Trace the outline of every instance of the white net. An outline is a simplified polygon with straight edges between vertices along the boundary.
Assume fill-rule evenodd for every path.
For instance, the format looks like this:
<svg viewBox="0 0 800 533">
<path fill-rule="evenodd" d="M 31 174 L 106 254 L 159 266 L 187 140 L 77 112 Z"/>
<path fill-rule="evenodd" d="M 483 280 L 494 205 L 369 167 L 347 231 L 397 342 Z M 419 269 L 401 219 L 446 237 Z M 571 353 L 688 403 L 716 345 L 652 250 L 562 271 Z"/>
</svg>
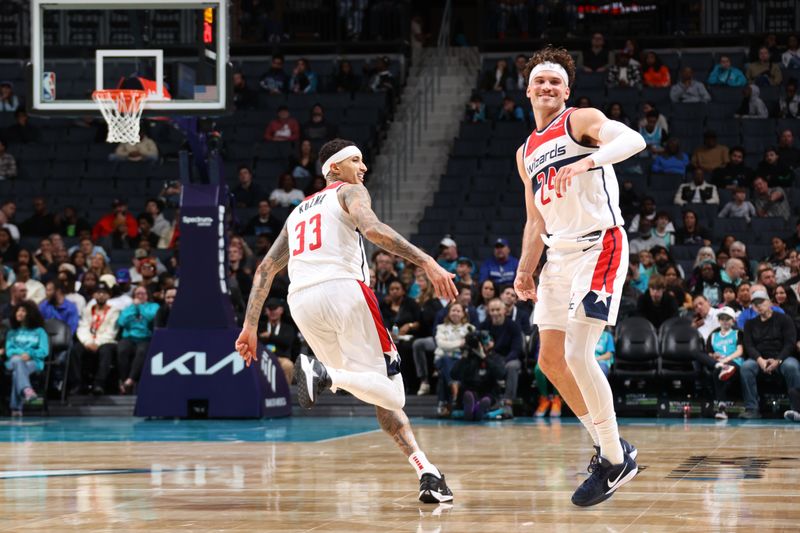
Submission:
<svg viewBox="0 0 800 533">
<path fill-rule="evenodd" d="M 140 141 L 140 121 L 144 105 L 147 98 L 147 92 L 139 90 L 107 90 L 105 91 L 95 91 L 92 96 L 108 125 L 108 133 L 106 141 L 110 143 L 124 143 L 135 144 Z"/>
</svg>

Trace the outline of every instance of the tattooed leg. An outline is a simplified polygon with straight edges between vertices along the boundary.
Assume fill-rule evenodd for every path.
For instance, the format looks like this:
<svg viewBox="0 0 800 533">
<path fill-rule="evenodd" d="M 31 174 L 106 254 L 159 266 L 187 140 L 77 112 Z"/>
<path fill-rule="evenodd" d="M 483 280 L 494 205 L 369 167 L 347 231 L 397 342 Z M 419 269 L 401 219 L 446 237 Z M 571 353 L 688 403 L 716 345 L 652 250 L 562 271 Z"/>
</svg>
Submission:
<svg viewBox="0 0 800 533">
<path fill-rule="evenodd" d="M 376 407 L 377 418 L 383 430 L 393 438 L 403 453 L 408 457 L 415 453 L 420 451 L 411 427 L 409 419 L 403 410 L 399 410 L 391 411 L 380 407 Z"/>
</svg>

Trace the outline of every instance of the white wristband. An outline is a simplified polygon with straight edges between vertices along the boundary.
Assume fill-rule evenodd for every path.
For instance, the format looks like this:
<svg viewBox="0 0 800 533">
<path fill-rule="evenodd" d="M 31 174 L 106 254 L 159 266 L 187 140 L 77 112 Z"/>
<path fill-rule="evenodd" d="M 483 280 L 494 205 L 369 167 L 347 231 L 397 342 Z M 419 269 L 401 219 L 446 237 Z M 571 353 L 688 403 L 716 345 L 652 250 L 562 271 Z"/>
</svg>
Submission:
<svg viewBox="0 0 800 533">
<path fill-rule="evenodd" d="M 600 166 L 617 163 L 626 159 L 638 153 L 646 148 L 646 144 L 642 136 L 638 133 L 620 122 L 612 120 L 608 120 L 601 127 L 599 133 L 600 146 L 598 150 L 590 155 L 596 166 Z"/>
</svg>

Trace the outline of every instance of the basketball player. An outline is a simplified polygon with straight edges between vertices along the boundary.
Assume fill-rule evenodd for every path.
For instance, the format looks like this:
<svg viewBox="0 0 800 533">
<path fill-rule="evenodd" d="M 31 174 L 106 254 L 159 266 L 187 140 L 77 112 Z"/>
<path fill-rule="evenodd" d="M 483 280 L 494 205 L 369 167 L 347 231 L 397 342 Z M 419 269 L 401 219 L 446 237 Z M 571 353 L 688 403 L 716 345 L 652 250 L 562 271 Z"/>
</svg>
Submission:
<svg viewBox="0 0 800 533">
<path fill-rule="evenodd" d="M 524 184 L 527 211 L 522 254 L 514 285 L 519 298 L 536 302 L 534 320 L 540 330 L 541 342 L 539 360 L 542 370 L 591 434 L 596 450 L 589 467 L 590 477 L 573 493 L 572 502 L 580 506 L 594 505 L 608 499 L 617 489 L 637 475 L 636 449 L 619 437 L 611 388 L 594 357 L 594 350 L 606 324 L 615 324 L 628 265 L 628 244 L 619 207 L 619 191 L 612 164 L 625 160 L 646 147 L 642 136 L 619 122 L 608 120 L 599 110 L 569 108 L 565 106 L 575 74 L 574 62 L 566 50 L 548 47 L 534 54 L 526 66 L 527 91 L 538 127 L 518 150 L 516 156 L 518 171 Z M 546 243 L 549 248 L 537 291 L 532 277 Z"/>
<path fill-rule="evenodd" d="M 430 257 L 379 220 L 371 208 L 371 197 L 362 182 L 366 170 L 360 150 L 350 141 L 335 139 L 321 147 L 319 157 L 328 187 L 303 200 L 290 214 L 282 231 L 257 269 L 247 308 L 243 329 L 236 343 L 236 349 L 248 364 L 257 359 L 256 331 L 261 310 L 275 275 L 288 265 L 290 281 L 288 300 L 293 318 L 317 359 L 301 354 L 295 372 L 300 406 L 310 408 L 325 389 L 344 389 L 365 402 L 375 404 L 380 426 L 392 436 L 417 472 L 420 482 L 419 500 L 426 503 L 450 502 L 454 498 L 443 475 L 426 457 L 417 444 L 408 419 L 403 410 L 405 393 L 397 350 L 382 322 L 377 299 L 369 287 L 369 272 L 362 237 L 424 269 L 440 298 L 455 299 L 457 295 L 453 277 Z"/>
</svg>

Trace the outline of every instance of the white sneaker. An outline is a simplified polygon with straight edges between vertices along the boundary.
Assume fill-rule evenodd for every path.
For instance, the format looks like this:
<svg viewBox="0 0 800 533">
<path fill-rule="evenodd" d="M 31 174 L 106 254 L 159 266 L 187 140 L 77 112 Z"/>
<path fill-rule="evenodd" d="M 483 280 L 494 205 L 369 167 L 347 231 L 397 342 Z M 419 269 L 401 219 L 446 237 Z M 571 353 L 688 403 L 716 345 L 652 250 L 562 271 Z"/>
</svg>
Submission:
<svg viewBox="0 0 800 533">
<path fill-rule="evenodd" d="M 424 383 L 421 383 L 419 388 L 416 394 L 417 396 L 421 396 L 426 395 L 430 393 L 430 384 L 426 382 L 422 382 Z"/>
</svg>

